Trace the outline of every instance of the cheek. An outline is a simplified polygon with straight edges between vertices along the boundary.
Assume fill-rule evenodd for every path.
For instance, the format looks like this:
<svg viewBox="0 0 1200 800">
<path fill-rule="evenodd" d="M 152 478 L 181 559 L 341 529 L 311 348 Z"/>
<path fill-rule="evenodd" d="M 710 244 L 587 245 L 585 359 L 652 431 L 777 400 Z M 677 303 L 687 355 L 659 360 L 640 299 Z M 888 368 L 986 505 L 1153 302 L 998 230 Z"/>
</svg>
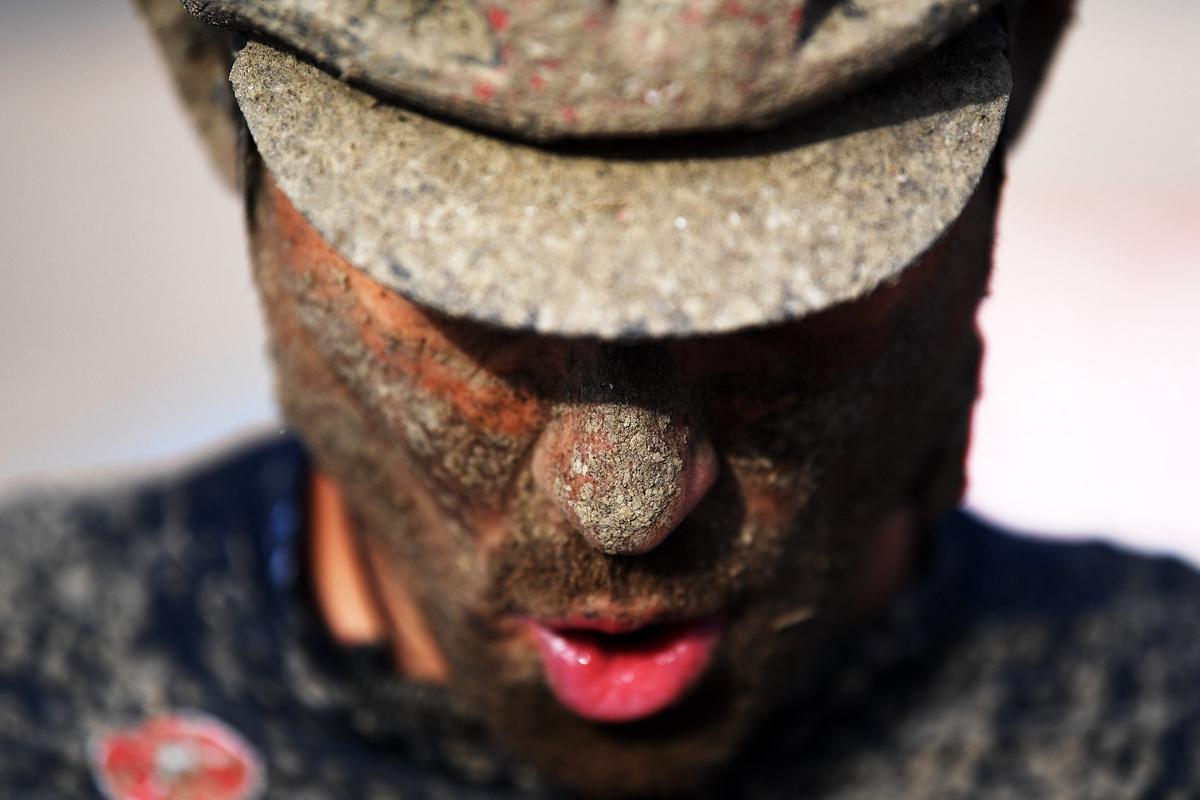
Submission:
<svg viewBox="0 0 1200 800">
<path fill-rule="evenodd" d="M 736 483 L 744 521 L 743 531 L 750 531 L 755 537 L 769 531 L 778 537 L 793 529 L 800 522 L 811 499 L 813 482 L 808 467 L 798 462 L 776 463 L 764 458 L 730 458 L 725 465 L 732 480 Z"/>
<path fill-rule="evenodd" d="M 471 366 L 418 339 L 394 338 L 367 320 L 349 331 L 363 346 L 363 358 L 356 363 L 342 364 L 343 378 L 389 438 L 396 437 L 410 458 L 417 460 L 417 472 L 431 482 L 442 497 L 457 509 L 498 506 L 542 427 L 543 417 L 540 403 L 492 375 L 468 371 Z"/>
<path fill-rule="evenodd" d="M 385 289 L 351 267 L 318 236 L 277 189 L 271 196 L 276 226 L 262 232 L 276 251 L 281 298 L 290 313 L 307 342 L 339 378 L 375 431 L 370 433 L 394 445 L 444 505 L 456 508 L 497 505 L 545 422 L 539 398 L 485 369 L 454 346 L 432 323 L 424 311 Z"/>
<path fill-rule="evenodd" d="M 455 419 L 486 436 L 524 439 L 536 433 L 545 422 L 542 404 L 536 396 L 489 370 L 458 348 L 431 320 L 426 312 L 356 272 L 346 282 L 355 302 L 351 315 L 355 333 L 392 378 L 403 383 L 425 404 L 445 406 Z"/>
</svg>

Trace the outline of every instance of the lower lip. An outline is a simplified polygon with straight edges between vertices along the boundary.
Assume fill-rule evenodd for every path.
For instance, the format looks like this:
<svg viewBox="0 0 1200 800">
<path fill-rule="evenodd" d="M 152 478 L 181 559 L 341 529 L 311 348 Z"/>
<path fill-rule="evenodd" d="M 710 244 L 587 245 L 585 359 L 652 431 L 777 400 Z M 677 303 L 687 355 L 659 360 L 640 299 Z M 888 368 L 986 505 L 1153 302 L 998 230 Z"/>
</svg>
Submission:
<svg viewBox="0 0 1200 800">
<path fill-rule="evenodd" d="M 630 722 L 650 716 L 674 704 L 696 683 L 708 664 L 722 627 L 718 616 L 704 619 L 657 625 L 634 632 L 614 635 L 588 629 L 551 627 L 534 621 L 528 623 L 536 636 L 548 683 L 561 703 L 576 714 L 592 721 L 611 723 Z"/>
</svg>

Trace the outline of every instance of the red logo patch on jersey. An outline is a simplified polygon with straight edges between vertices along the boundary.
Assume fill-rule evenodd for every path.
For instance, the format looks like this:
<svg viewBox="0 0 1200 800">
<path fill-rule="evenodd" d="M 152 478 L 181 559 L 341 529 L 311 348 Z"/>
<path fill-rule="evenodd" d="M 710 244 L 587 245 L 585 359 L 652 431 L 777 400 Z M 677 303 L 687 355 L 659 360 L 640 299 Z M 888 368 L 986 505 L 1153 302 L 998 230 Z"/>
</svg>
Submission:
<svg viewBox="0 0 1200 800">
<path fill-rule="evenodd" d="M 105 800 L 256 800 L 265 790 L 265 774 L 261 760 L 251 745 L 229 726 L 210 716 L 191 712 L 150 717 L 140 727 L 106 732 L 93 738 L 88 749 L 93 775 Z"/>
</svg>

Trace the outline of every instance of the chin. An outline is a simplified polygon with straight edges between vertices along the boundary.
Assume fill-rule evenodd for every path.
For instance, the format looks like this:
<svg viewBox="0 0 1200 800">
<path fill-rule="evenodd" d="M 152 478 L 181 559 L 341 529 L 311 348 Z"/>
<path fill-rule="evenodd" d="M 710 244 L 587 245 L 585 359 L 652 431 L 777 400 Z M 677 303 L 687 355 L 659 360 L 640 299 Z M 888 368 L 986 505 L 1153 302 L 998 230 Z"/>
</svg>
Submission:
<svg viewBox="0 0 1200 800">
<path fill-rule="evenodd" d="M 455 677 L 451 687 L 459 705 L 477 714 L 495 742 L 530 764 L 551 784 L 593 798 L 668 795 L 691 791 L 713 778 L 736 755 L 738 747 L 765 718 L 795 696 L 804 683 L 808 653 L 819 652 L 828 632 L 820 620 L 811 620 L 793 630 L 777 632 L 772 615 L 748 610 L 724 620 L 720 637 L 704 670 L 678 699 L 658 711 L 623 721 L 592 720 L 567 707 L 545 676 L 544 662 L 526 636 L 515 634 L 505 641 L 463 641 L 461 651 L 450 654 Z"/>
</svg>

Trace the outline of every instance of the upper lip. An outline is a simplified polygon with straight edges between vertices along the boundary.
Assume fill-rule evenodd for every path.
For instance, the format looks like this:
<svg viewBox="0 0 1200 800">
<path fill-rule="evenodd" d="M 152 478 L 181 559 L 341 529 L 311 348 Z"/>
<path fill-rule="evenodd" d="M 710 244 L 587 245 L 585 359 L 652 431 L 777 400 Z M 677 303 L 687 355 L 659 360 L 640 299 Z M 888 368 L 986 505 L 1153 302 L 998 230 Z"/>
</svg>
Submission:
<svg viewBox="0 0 1200 800">
<path fill-rule="evenodd" d="M 532 622 L 556 632 L 575 631 L 587 631 L 613 635 L 627 634 L 662 625 L 697 622 L 717 617 L 722 612 L 680 615 L 667 614 L 636 615 L 584 615 L 584 614 L 553 618 L 543 618 L 529 617 Z"/>
</svg>

